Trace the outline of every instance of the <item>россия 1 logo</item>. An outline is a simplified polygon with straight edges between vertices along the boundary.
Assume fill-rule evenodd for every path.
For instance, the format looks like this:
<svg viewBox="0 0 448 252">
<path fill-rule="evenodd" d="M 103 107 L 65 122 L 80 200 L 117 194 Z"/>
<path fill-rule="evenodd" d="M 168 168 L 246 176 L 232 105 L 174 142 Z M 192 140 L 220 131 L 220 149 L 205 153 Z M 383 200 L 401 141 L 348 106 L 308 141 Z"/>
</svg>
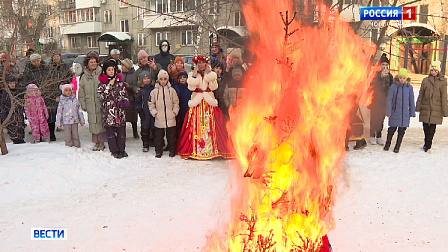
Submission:
<svg viewBox="0 0 448 252">
<path fill-rule="evenodd" d="M 416 20 L 416 7 L 360 7 L 360 19 L 363 20 Z"/>
</svg>

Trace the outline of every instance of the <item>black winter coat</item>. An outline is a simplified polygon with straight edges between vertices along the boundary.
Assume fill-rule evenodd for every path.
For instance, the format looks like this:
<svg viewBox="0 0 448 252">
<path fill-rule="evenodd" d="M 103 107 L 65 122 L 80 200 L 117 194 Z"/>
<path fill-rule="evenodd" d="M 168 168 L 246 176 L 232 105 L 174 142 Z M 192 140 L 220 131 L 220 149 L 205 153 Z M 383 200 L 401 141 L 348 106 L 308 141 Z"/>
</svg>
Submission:
<svg viewBox="0 0 448 252">
<path fill-rule="evenodd" d="M 137 113 L 135 107 L 135 103 L 136 93 L 134 90 L 133 86 L 135 79 L 135 72 L 134 68 L 132 68 L 127 72 L 123 72 L 121 73 L 123 80 L 124 83 L 128 83 L 128 85 L 126 88 L 128 95 L 129 105 L 126 109 L 125 111 L 126 117 L 126 121 L 129 122 L 136 123 L 138 119 L 137 117 Z"/>
<path fill-rule="evenodd" d="M 141 120 L 141 128 L 145 129 L 149 129 L 154 128 L 154 118 L 151 114 L 149 110 L 148 102 L 152 99 L 150 99 L 150 95 L 151 91 L 155 88 L 151 84 L 147 84 L 142 87 L 136 97 L 135 102 L 135 108 L 137 112 L 139 112 Z M 145 118 L 142 118 L 142 114 L 143 116 Z"/>
<path fill-rule="evenodd" d="M 162 69 L 168 71 L 168 66 L 172 60 L 174 63 L 175 57 L 175 56 L 169 53 L 170 47 L 170 45 L 168 41 L 167 40 L 163 40 L 159 42 L 159 45 L 160 53 L 154 56 L 155 62 L 161 65 Z M 163 42 L 167 42 L 168 44 L 168 50 L 167 52 L 163 52 L 161 46 Z"/>
</svg>

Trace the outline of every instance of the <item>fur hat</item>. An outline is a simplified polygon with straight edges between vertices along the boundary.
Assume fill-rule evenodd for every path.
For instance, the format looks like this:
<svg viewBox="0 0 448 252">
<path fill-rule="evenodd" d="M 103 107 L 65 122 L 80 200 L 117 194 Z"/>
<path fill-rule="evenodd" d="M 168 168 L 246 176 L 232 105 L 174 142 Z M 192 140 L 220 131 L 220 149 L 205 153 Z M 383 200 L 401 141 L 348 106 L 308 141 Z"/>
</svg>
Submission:
<svg viewBox="0 0 448 252">
<path fill-rule="evenodd" d="M 74 86 L 73 84 L 63 84 L 59 86 L 60 90 L 63 91 L 67 88 L 71 88 L 69 89 L 73 90 Z"/>
<path fill-rule="evenodd" d="M 408 77 L 408 73 L 407 69 L 403 68 L 401 68 L 400 70 L 399 68 L 398 77 L 405 76 L 406 78 Z"/>
<path fill-rule="evenodd" d="M 140 50 L 137 55 L 138 60 L 139 60 L 144 57 L 148 57 L 149 56 L 147 52 L 144 50 Z"/>
<path fill-rule="evenodd" d="M 439 73 L 441 70 L 441 62 L 439 61 L 433 61 L 430 66 L 430 70 L 432 70 L 433 69 L 438 71 Z"/>
<path fill-rule="evenodd" d="M 227 51 L 227 60 L 229 60 L 229 58 L 233 59 L 237 59 L 236 62 L 236 64 L 243 64 L 242 56 L 242 52 L 241 48 L 228 48 Z"/>
<path fill-rule="evenodd" d="M 188 78 L 188 74 L 186 72 L 182 71 L 177 74 L 177 79 L 178 79 L 182 76 L 184 76 Z"/>
<path fill-rule="evenodd" d="M 158 79 L 162 78 L 163 77 L 167 78 L 168 79 L 169 79 L 169 75 L 168 75 L 167 71 L 166 71 L 162 69 L 162 70 L 159 71 L 158 75 Z"/>
<path fill-rule="evenodd" d="M 8 82 L 17 82 L 18 80 L 19 79 L 15 76 L 11 74 L 7 74 L 5 77 L 5 81 Z"/>
<path fill-rule="evenodd" d="M 121 62 L 122 65 L 129 69 L 131 69 L 133 66 L 133 64 L 131 60 L 127 58 L 122 61 Z"/>
<path fill-rule="evenodd" d="M 384 52 L 381 56 L 380 60 L 380 64 L 384 62 L 388 64 L 389 64 L 389 59 L 388 59 L 386 54 Z"/>
<path fill-rule="evenodd" d="M 104 62 L 102 69 L 103 74 L 106 75 L 107 75 L 107 72 L 106 71 L 108 67 L 114 67 L 115 71 L 115 74 L 117 74 L 118 70 L 117 72 L 118 68 L 116 62 L 112 60 L 107 60 L 109 61 Z"/>
<path fill-rule="evenodd" d="M 41 59 L 41 55 L 37 54 L 33 54 L 30 56 L 30 60 L 32 61 L 38 59 L 40 60 Z"/>
<path fill-rule="evenodd" d="M 184 59 L 181 57 L 177 56 L 174 61 L 175 64 L 176 62 L 180 61 L 184 64 L 185 64 Z"/>
<path fill-rule="evenodd" d="M 147 71 L 142 71 L 140 75 L 140 79 L 143 81 L 144 78 L 147 77 L 151 79 L 151 76 L 149 72 Z"/>
</svg>

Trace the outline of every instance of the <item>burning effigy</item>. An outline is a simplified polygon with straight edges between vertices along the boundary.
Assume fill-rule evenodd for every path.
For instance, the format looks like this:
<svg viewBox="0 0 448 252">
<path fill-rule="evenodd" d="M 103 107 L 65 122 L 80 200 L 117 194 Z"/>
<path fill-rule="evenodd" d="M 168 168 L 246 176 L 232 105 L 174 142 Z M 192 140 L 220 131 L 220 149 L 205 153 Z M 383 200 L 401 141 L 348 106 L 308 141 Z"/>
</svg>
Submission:
<svg viewBox="0 0 448 252">
<path fill-rule="evenodd" d="M 375 52 L 375 47 L 355 34 L 348 24 L 340 21 L 337 13 L 331 13 L 326 6 L 321 6 L 316 15 L 320 17 L 318 23 L 304 25 L 286 10 L 291 10 L 290 1 L 279 1 L 274 4 L 266 0 L 246 1 L 242 6 L 251 39 L 249 48 L 256 56 L 257 60 L 248 73 L 252 78 L 247 79 L 244 86 L 247 90 L 242 101 L 229 111 L 230 119 L 227 126 L 237 161 L 234 167 L 237 180 L 232 182 L 238 193 L 231 199 L 231 216 L 228 223 L 214 231 L 208 238 L 204 251 L 236 252 L 245 251 L 309 252 L 331 251 L 327 235 L 335 226 L 332 211 L 337 185 L 338 167 L 345 156 L 345 140 L 349 124 L 349 114 L 359 96 L 364 103 L 369 94 L 368 86 L 373 77 L 369 60 Z"/>
</svg>

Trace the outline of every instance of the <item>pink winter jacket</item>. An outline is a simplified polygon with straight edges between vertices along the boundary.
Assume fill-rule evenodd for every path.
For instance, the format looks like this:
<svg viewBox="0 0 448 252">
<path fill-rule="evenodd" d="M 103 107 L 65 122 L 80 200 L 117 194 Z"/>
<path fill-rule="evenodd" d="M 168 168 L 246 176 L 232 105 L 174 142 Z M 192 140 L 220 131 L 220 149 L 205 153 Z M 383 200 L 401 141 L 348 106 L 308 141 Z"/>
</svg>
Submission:
<svg viewBox="0 0 448 252">
<path fill-rule="evenodd" d="M 49 115 L 48 111 L 43 98 L 40 96 L 29 96 L 26 98 L 25 107 L 25 111 L 27 118 L 30 122 L 30 123 L 42 121 L 46 121 L 48 119 Z"/>
</svg>

